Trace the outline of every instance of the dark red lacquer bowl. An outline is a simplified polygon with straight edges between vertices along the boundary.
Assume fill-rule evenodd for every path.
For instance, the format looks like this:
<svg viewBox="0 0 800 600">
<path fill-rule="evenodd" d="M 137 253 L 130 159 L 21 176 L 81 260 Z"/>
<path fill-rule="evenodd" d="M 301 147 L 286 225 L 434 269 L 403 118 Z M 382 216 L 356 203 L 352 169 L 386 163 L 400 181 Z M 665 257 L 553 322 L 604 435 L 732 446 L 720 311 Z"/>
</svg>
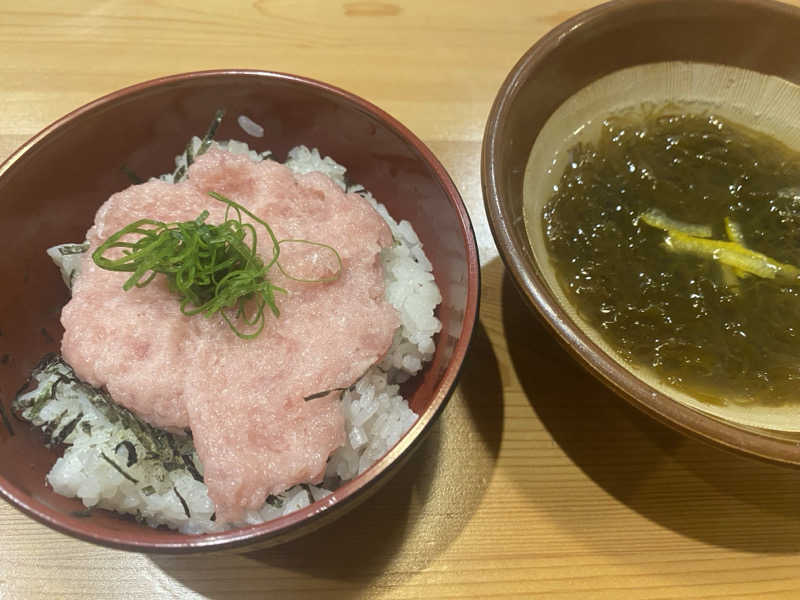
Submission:
<svg viewBox="0 0 800 600">
<path fill-rule="evenodd" d="M 146 526 L 96 509 L 83 517 L 81 501 L 57 496 L 44 481 L 59 452 L 46 449 L 37 433 L 11 416 L 13 435 L 0 423 L 0 495 L 28 515 L 61 531 L 92 542 L 128 550 L 171 553 L 273 545 L 314 530 L 369 496 L 405 462 L 438 417 L 452 392 L 470 340 L 478 309 L 479 267 L 472 226 L 461 199 L 447 172 L 422 142 L 396 120 L 368 102 L 333 86 L 293 75 L 258 71 L 227 70 L 190 73 L 162 78 L 129 87 L 92 102 L 57 121 L 21 147 L 0 168 L 0 235 L 6 250 L 0 254 L 0 278 L 5 284 L 0 300 L 0 398 L 6 416 L 14 394 L 42 355 L 58 350 L 62 331 L 58 315 L 68 296 L 58 273 L 44 252 L 50 245 L 82 239 L 100 203 L 130 183 L 120 169 L 123 164 L 145 178 L 169 171 L 191 135 L 203 133 L 217 108 L 224 107 L 228 115 L 217 132 L 217 139 L 247 139 L 235 118 L 242 113 L 266 129 L 263 139 L 248 138 L 257 150 L 270 149 L 279 161 L 298 143 L 317 148 L 348 167 L 348 176 L 368 188 L 397 218 L 412 222 L 431 260 L 443 298 L 438 314 L 443 324 L 433 361 L 410 387 L 410 405 L 421 416 L 411 430 L 374 466 L 318 503 L 274 521 L 214 535 L 192 536 Z"/>
</svg>

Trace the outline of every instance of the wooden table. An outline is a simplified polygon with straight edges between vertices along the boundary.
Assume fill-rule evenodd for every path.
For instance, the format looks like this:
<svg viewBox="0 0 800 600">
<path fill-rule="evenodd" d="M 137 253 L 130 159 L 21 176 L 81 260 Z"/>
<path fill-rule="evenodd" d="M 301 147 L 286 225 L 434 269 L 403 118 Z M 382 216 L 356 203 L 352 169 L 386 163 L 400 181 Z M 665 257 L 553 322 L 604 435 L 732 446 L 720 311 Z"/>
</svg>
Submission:
<svg viewBox="0 0 800 600">
<path fill-rule="evenodd" d="M 131 554 L 104 549 L 57 534 L 0 502 L 0 598 L 417 598 L 421 597 L 664 598 L 800 597 L 800 473 L 727 454 L 679 435 L 638 413 L 582 372 L 531 317 L 512 286 L 491 239 L 482 204 L 479 169 L 480 142 L 486 117 L 498 85 L 519 56 L 552 26 L 594 3 L 590 0 L 353 2 L 160 2 L 90 1 L 62 3 L 5 1 L 0 8 L 0 159 L 57 117 L 98 96 L 131 83 L 181 71 L 227 67 L 261 68 L 303 74 L 341 86 L 380 105 L 417 133 L 441 159 L 458 185 L 473 219 L 481 251 L 483 283 L 480 321 L 458 390 L 429 439 L 404 470 L 364 506 L 317 533 L 281 547 L 244 555 L 167 557 Z"/>
</svg>

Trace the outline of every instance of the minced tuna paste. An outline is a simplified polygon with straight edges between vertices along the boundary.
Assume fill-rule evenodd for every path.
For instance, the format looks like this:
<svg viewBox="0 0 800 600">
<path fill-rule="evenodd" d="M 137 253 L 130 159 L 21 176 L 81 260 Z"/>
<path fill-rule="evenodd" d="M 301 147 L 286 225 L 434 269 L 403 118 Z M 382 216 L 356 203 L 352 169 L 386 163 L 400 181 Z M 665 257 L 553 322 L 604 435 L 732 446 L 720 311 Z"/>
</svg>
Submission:
<svg viewBox="0 0 800 600">
<path fill-rule="evenodd" d="M 328 176 L 315 172 L 298 176 L 274 160 L 255 161 L 214 147 L 195 161 L 184 181 L 174 184 L 154 179 L 113 195 L 99 210 L 86 238 L 91 245 L 61 318 L 65 330 L 61 353 L 81 378 L 96 387 L 105 387 L 114 400 L 154 425 L 172 430 L 191 430 L 211 499 L 215 502 L 218 520 L 238 521 L 246 510 L 259 508 L 269 494 L 277 494 L 296 484 L 321 481 L 329 455 L 344 442 L 344 423 L 339 404 L 339 390 L 352 384 L 389 349 L 399 321 L 395 309 L 386 301 L 379 252 L 393 241 L 387 224 L 361 195 L 344 193 Z M 210 213 L 206 223 L 222 223 L 226 206 L 208 196 L 209 191 L 218 192 L 252 211 L 271 226 L 278 239 L 307 240 L 335 247 L 344 265 L 339 277 L 331 283 L 305 283 L 289 278 L 273 267 L 270 272 L 273 283 L 289 293 L 276 295 L 280 316 L 269 315 L 263 332 L 253 340 L 240 339 L 219 315 L 186 317 L 181 313 L 178 300 L 160 276 L 144 288 L 121 289 L 129 274 L 99 269 L 90 258 L 91 251 L 109 236 L 134 221 L 145 217 L 169 223 L 193 220 L 205 209 Z M 325 278 L 336 269 L 332 254 L 313 244 L 281 244 L 281 265 L 295 279 Z M 260 253 L 267 263 L 274 249 L 265 231 L 256 223 Z"/>
</svg>

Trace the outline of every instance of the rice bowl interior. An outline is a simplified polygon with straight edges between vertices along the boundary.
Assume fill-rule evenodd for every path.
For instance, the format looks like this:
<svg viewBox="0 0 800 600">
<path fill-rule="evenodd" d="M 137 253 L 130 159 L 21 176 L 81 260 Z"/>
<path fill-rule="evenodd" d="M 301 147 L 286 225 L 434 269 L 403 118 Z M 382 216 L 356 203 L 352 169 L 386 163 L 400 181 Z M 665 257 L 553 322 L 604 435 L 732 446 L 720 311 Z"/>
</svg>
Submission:
<svg viewBox="0 0 800 600">
<path fill-rule="evenodd" d="M 110 406 L 119 397 L 113 376 L 123 370 L 122 390 L 133 388 L 140 402 L 152 407 L 150 396 L 160 390 L 157 373 L 164 373 L 170 398 L 181 389 L 169 386 L 178 375 L 168 366 L 176 349 L 172 333 L 158 353 L 146 359 L 128 358 L 119 364 L 114 356 L 139 340 L 123 336 L 117 321 L 129 322 L 122 313 L 129 305 L 135 329 L 140 330 L 153 320 L 136 317 L 153 288 L 143 289 L 141 301 L 122 292 L 118 283 L 111 283 L 111 299 L 95 288 L 83 292 L 83 304 L 66 306 L 61 318 L 66 330 L 61 352 L 75 352 L 70 339 L 78 339 L 90 363 L 87 371 L 103 378 L 108 396 L 82 382 L 69 365 L 54 357 L 38 369 L 35 388 L 18 396 L 13 411 L 46 432 L 52 444 L 68 446 L 46 478 L 58 494 L 80 498 L 88 508 L 98 507 L 132 515 L 152 526 L 166 525 L 190 534 L 225 530 L 235 522 L 254 524 L 293 512 L 329 495 L 343 481 L 351 480 L 387 452 L 417 420 L 399 391 L 399 384 L 418 373 L 434 354 L 434 336 L 441 326 L 433 311 L 442 298 L 430 272 L 431 267 L 409 222 L 396 223 L 362 186 L 346 184 L 346 167 L 301 145 L 289 151 L 286 167 L 299 178 L 312 173 L 310 181 L 333 184 L 365 199 L 391 228 L 393 243 L 380 253 L 386 301 L 396 308 L 400 321 L 390 349 L 347 390 L 333 394 L 332 407 L 338 404 L 344 417 L 345 440 L 337 440 L 320 482 L 301 474 L 299 485 L 283 484 L 271 490 L 266 502 L 227 522 L 207 485 L 208 465 L 193 448 L 204 431 L 192 425 L 193 441 L 153 430 L 145 423 Z M 188 162 L 217 164 L 215 159 L 255 171 L 268 156 L 268 152 L 255 153 L 244 142 L 212 142 L 205 157 L 199 157 L 202 140 L 194 137 L 187 152 L 176 157 L 176 171 L 149 185 L 112 197 L 134 210 L 160 190 L 172 191 L 180 172 L 191 185 L 198 172 Z M 270 320 L 260 339 L 238 343 L 247 356 L 256 356 L 261 369 L 238 371 L 224 342 L 237 342 L 228 330 L 214 342 L 211 356 L 230 364 L 221 370 L 236 381 L 262 377 L 278 359 L 276 333 L 283 339 L 291 317 L 285 314 L 284 298 L 277 299 L 283 313 Z M 120 279 L 91 265 L 88 244 L 70 244 L 48 250 L 73 290 L 85 282 L 79 268 L 90 268 L 100 282 Z M 180 335 L 191 340 L 191 354 L 175 357 L 180 365 L 199 364 L 193 378 L 204 377 L 201 394 L 214 388 L 209 362 L 199 354 L 204 329 L 190 328 Z M 179 316 L 171 293 L 167 294 L 167 312 L 145 336 L 151 345 L 170 322 L 202 325 Z M 286 386 L 289 375 L 281 366 L 278 391 L 258 390 L 258 404 L 248 409 L 247 421 L 257 418 L 258 407 Z M 283 442 L 269 441 L 259 453 L 271 462 L 280 460 Z M 343 317 L 337 305 L 338 312 L 323 312 L 329 330 Z M 102 223 L 116 207 L 109 201 L 99 210 L 96 223 Z M 310 288 L 317 299 L 326 283 L 301 283 L 299 291 Z M 232 399 L 212 393 L 211 403 L 233 407 Z M 323 397 L 299 402 L 315 414 Z M 333 357 L 343 356 L 348 364 L 356 358 L 339 344 Z M 299 340 L 316 351 L 320 342 L 303 334 Z M 289 194 L 291 211 L 300 211 L 298 193 Z M 222 481 L 226 489 L 234 489 L 229 466 Z M 211 426 L 216 430 L 232 427 L 228 422 L 215 419 Z M 185 399 L 190 412 L 197 400 L 195 391 Z M 87 327 L 101 329 L 100 337 L 86 337 Z M 111 332 L 103 313 L 111 311 L 115 316 Z M 147 359 L 154 373 L 139 377 Z M 366 323 L 373 329 L 380 320 L 376 313 Z M 290 357 L 291 363 L 301 365 L 303 355 Z M 288 422 L 274 425 L 283 432 L 292 425 Z M 304 304 L 302 321 L 309 321 L 309 311 Z M 215 178 L 223 176 L 215 166 L 209 173 Z M 288 451 L 291 463 L 303 460 Z M 160 421 L 144 416 L 155 427 Z M 238 428 L 233 438 L 244 439 Z M 234 167 L 234 183 L 241 175 Z M 165 195 L 160 195 L 159 206 L 163 208 Z M 209 201 L 200 199 L 199 211 Z M 133 386 L 124 383 L 133 376 Z M 100 362 L 109 366 L 98 371 Z M 245 476 L 252 479 L 255 469 Z M 231 446 L 224 453 L 236 452 Z"/>
<path fill-rule="evenodd" d="M 151 551 L 180 551 L 237 546 L 255 541 L 265 545 L 280 542 L 316 527 L 343 511 L 337 510 L 365 497 L 407 458 L 441 410 L 452 388 L 472 330 L 477 306 L 477 264 L 474 239 L 466 213 L 449 178 L 427 149 L 396 121 L 370 105 L 335 88 L 295 77 L 258 72 L 211 72 L 166 78 L 118 92 L 83 108 L 43 132 L 8 160 L 0 173 L 0 194 L 7 199 L 25 197 L 25 203 L 4 201 L 3 234 L 21 250 L 14 261 L 2 258 L 2 267 L 17 301 L 23 298 L 26 310 L 2 321 L 3 339 L 14 346 L 13 367 L 2 372 L 3 390 L 16 389 L 41 355 L 56 349 L 58 340 L 57 309 L 68 297 L 58 276 L 37 252 L 43 246 L 79 238 L 102 199 L 126 184 L 119 167 L 124 164 L 146 177 L 159 174 L 184 143 L 187 131 L 202 131 L 222 98 L 230 114 L 242 114 L 262 125 L 275 155 L 284 158 L 290 148 L 302 143 L 315 146 L 351 168 L 351 178 L 383 198 L 394 218 L 410 220 L 427 250 L 444 299 L 438 315 L 443 329 L 431 366 L 409 390 L 409 407 L 421 416 L 407 435 L 370 469 L 320 502 L 267 524 L 196 538 L 145 527 L 102 514 L 81 515 L 81 504 L 57 497 L 41 481 L 56 455 L 41 447 L 33 432 L 12 422 L 13 436 L 4 427 L 0 436 L 0 489 L 5 497 L 34 517 L 75 536 L 117 547 Z M 241 128 L 231 119 L 218 132 L 219 139 L 243 137 Z M 23 242 L 35 228 L 43 245 L 33 249 Z M 38 169 L 45 169 L 51 177 L 37 177 Z M 8 414 L 8 398 L 3 396 L 4 413 Z M 26 461 L 10 460 L 12 456 L 26 456 Z M 23 274 L 18 261 L 28 266 Z"/>
</svg>

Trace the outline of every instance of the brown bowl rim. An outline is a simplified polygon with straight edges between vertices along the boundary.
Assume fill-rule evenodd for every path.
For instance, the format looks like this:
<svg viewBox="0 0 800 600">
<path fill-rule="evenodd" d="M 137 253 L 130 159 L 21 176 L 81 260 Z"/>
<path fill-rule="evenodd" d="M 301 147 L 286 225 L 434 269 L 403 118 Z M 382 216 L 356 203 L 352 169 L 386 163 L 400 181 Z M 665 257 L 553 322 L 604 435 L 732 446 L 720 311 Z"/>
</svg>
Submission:
<svg viewBox="0 0 800 600">
<path fill-rule="evenodd" d="M 405 435 L 380 459 L 362 474 L 344 484 L 328 496 L 302 509 L 264 523 L 213 534 L 191 535 L 174 532 L 177 539 L 173 542 L 142 542 L 123 536 L 97 533 L 96 528 L 64 522 L 60 513 L 39 502 L 26 500 L 24 492 L 0 474 L 0 496 L 17 509 L 39 522 L 68 535 L 114 549 L 137 552 L 180 554 L 193 552 L 230 550 L 254 544 L 271 545 L 287 541 L 321 526 L 355 506 L 388 479 L 389 475 L 401 467 L 423 440 L 451 397 L 470 344 L 479 309 L 480 274 L 477 245 L 470 217 L 456 186 L 443 166 L 424 142 L 399 121 L 374 104 L 339 87 L 308 77 L 276 71 L 252 69 L 210 69 L 167 75 L 130 85 L 108 93 L 79 107 L 53 122 L 21 145 L 0 166 L 0 178 L 22 156 L 47 140 L 55 132 L 88 112 L 97 110 L 122 98 L 134 96 L 154 87 L 174 85 L 193 80 L 234 77 L 274 79 L 314 88 L 320 92 L 342 98 L 354 109 L 372 116 L 412 146 L 434 172 L 456 213 L 467 256 L 467 295 L 463 323 L 454 347 L 452 357 L 443 374 L 430 405 Z"/>
<path fill-rule="evenodd" d="M 613 0 L 579 13 L 551 30 L 531 46 L 513 67 L 499 89 L 487 119 L 482 147 L 481 174 L 484 202 L 491 230 L 501 257 L 518 290 L 556 336 L 558 340 L 585 369 L 627 402 L 665 424 L 695 438 L 734 452 L 769 462 L 800 467 L 800 442 L 776 438 L 720 420 L 683 405 L 639 379 L 605 352 L 585 334 L 559 304 L 536 264 L 529 264 L 524 253 L 515 246 L 509 225 L 510 217 L 499 195 L 495 159 L 502 141 L 498 136 L 522 83 L 531 71 L 547 60 L 551 51 L 568 40 L 572 32 L 588 27 L 598 20 L 611 21 L 620 13 L 634 9 L 647 11 L 648 7 L 670 5 L 673 0 Z M 710 4 L 758 7 L 800 18 L 800 8 L 771 0 L 705 0 Z"/>
</svg>

